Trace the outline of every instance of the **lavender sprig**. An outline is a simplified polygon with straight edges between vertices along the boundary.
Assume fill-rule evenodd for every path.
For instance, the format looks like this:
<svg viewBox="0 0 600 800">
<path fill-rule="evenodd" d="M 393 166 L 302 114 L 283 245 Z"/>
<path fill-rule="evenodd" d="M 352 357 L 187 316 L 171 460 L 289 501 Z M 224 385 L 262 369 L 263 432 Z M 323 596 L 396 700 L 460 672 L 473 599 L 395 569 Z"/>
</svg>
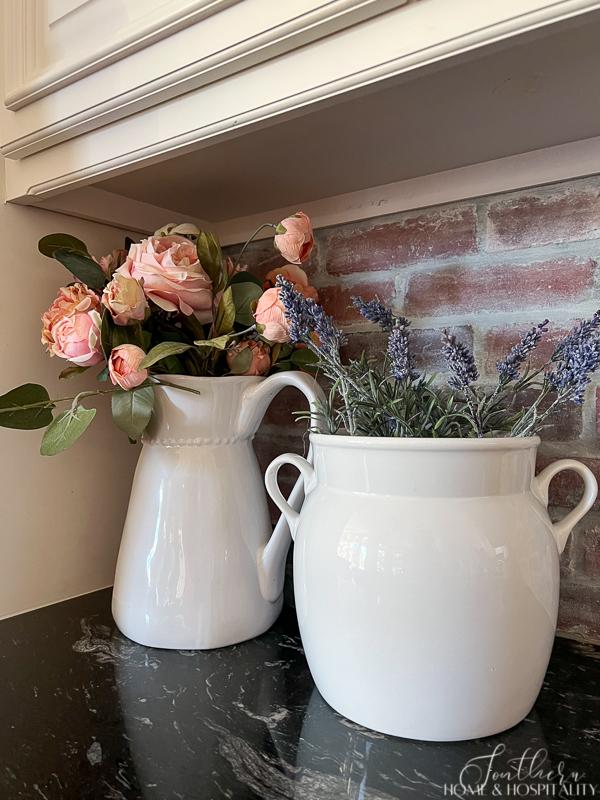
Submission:
<svg viewBox="0 0 600 800">
<path fill-rule="evenodd" d="M 497 362 L 496 367 L 499 377 L 501 383 L 508 383 L 518 378 L 520 373 L 520 368 L 527 359 L 529 355 L 537 346 L 548 329 L 549 320 L 547 319 L 530 329 L 502 360 Z"/>
<path fill-rule="evenodd" d="M 351 300 L 357 311 L 367 320 L 378 325 L 385 331 L 391 331 L 394 326 L 395 320 L 394 316 L 391 311 L 382 304 L 377 296 L 374 299 L 367 301 L 360 297 L 352 297 Z M 407 321 L 400 317 L 406 326 Z"/>
<path fill-rule="evenodd" d="M 338 354 L 339 349 L 347 340 L 342 332 L 335 324 L 332 317 L 326 314 L 322 306 L 311 299 L 305 297 L 295 290 L 291 282 L 279 275 L 276 280 L 276 285 L 279 290 L 279 297 L 283 305 L 289 326 L 289 335 L 292 343 L 303 342 L 309 345 L 313 344 L 312 333 L 317 335 L 319 342 L 319 349 L 326 351 L 329 355 Z"/>
<path fill-rule="evenodd" d="M 307 303 L 307 299 L 300 293 L 295 290 L 291 282 L 284 279 L 280 274 L 276 279 L 276 285 L 279 290 L 279 298 L 283 304 L 288 325 L 288 331 L 291 343 L 306 342 L 310 337 L 310 315 Z"/>
<path fill-rule="evenodd" d="M 413 368 L 412 358 L 409 349 L 409 343 L 408 320 L 405 325 L 399 321 L 396 324 L 390 334 L 387 347 L 387 352 L 390 362 L 391 371 L 394 378 L 399 382 L 407 380 L 412 380 L 415 376 L 415 372 Z"/>
<path fill-rule="evenodd" d="M 589 320 L 584 320 L 572 329 L 570 333 L 559 342 L 551 358 L 551 362 L 556 362 L 562 359 L 564 351 L 569 348 L 574 347 L 580 342 L 588 339 L 592 333 L 596 332 L 600 326 L 600 310 L 597 310 Z"/>
<path fill-rule="evenodd" d="M 583 323 L 560 343 L 560 357 L 554 370 L 547 372 L 546 376 L 549 384 L 559 395 L 563 399 L 568 399 L 578 405 L 583 404 L 585 389 L 590 383 L 592 374 L 600 367 L 600 336 L 595 334 L 595 325 Z"/>
<path fill-rule="evenodd" d="M 464 345 L 456 340 L 454 335 L 449 334 L 447 330 L 444 330 L 442 335 L 443 353 L 449 368 L 452 374 L 448 380 L 448 384 L 453 388 L 462 391 L 468 390 L 473 383 L 478 379 L 479 375 L 475 362 L 474 357 L 470 350 Z"/>
</svg>

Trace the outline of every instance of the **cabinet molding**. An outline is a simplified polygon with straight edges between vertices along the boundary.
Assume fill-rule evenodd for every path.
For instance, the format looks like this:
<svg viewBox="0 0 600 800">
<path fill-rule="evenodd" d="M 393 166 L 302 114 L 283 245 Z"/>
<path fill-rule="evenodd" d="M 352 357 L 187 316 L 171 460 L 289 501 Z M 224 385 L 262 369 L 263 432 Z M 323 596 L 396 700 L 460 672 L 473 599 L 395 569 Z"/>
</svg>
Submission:
<svg viewBox="0 0 600 800">
<path fill-rule="evenodd" d="M 70 111 L 40 127 L 36 127 L 39 114 L 32 114 L 33 129 L 20 135 L 8 135 L 0 150 L 1 154 L 9 158 L 22 158 L 81 134 L 227 77 L 396 8 L 406 5 L 410 0 L 330 0 L 317 5 L 311 0 L 302 3 L 310 10 L 239 41 L 233 29 L 230 33 L 228 47 L 215 50 L 176 69 L 167 68 L 153 80 L 140 80 L 131 88 L 94 101 L 94 91 L 87 91 L 85 79 L 103 70 L 104 88 L 111 85 L 111 68 L 116 62 L 136 54 L 160 64 L 166 49 L 173 46 L 168 37 L 184 28 L 190 40 L 201 35 L 201 28 L 191 28 L 203 20 L 235 5 L 242 6 L 239 0 L 197 0 L 186 17 L 157 22 L 126 42 L 115 43 L 101 57 L 96 54 L 92 60 L 83 59 L 78 64 L 46 73 L 10 92 L 5 99 L 6 108 L 16 112 L 33 104 L 33 108 L 48 95 L 66 89 L 77 90 L 73 103 L 67 105 Z M 17 20 L 9 18 L 12 35 L 27 28 L 37 30 L 40 24 L 29 19 L 42 4 L 30 8 L 29 4 L 38 0 L 9 0 L 18 6 Z M 40 46 L 30 42 L 22 60 L 35 63 Z M 151 46 L 163 48 L 154 53 Z M 20 125 L 16 124 L 13 129 L 18 134 Z M 245 0 L 250 9 L 252 0 Z M 21 74 L 29 69 L 22 66 Z"/>
<path fill-rule="evenodd" d="M 30 47 L 20 48 L 21 59 L 11 64 L 11 75 L 7 84 L 15 87 L 6 94 L 4 101 L 6 108 L 15 111 L 52 92 L 80 80 L 90 73 L 95 72 L 174 33 L 226 8 L 239 0 L 195 0 L 187 5 L 182 14 L 181 3 L 169 3 L 173 8 L 161 14 L 151 13 L 141 20 L 139 25 L 121 37 L 117 37 L 95 51 L 72 62 L 66 62 L 49 68 L 41 75 L 35 74 L 40 65 L 41 33 L 44 27 L 58 21 L 51 16 L 46 21 L 44 17 L 47 12 L 45 4 L 42 0 L 5 0 L 5 19 L 10 25 L 11 33 L 18 36 L 21 43 L 25 43 L 33 31 L 37 33 L 36 39 Z M 11 45 L 11 50 L 15 51 L 14 41 L 5 43 Z"/>
</svg>

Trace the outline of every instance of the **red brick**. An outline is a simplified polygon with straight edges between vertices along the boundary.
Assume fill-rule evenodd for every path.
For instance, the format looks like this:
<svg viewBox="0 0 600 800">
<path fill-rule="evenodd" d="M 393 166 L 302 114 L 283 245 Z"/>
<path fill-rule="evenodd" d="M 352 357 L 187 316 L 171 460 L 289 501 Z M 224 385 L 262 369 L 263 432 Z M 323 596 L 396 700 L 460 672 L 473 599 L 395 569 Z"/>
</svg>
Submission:
<svg viewBox="0 0 600 800">
<path fill-rule="evenodd" d="M 309 446 L 303 442 L 302 433 L 306 428 L 301 428 L 298 424 L 298 435 L 290 435 L 287 431 L 276 435 L 269 431 L 259 430 L 254 440 L 254 448 L 257 455 L 260 467 L 263 473 L 274 458 L 283 453 L 290 452 L 306 455 Z M 283 494 L 289 494 L 298 476 L 298 471 L 286 464 L 279 472 L 279 483 Z M 269 508 L 272 521 L 275 522 L 279 517 L 279 511 L 269 497 Z"/>
<path fill-rule="evenodd" d="M 440 370 L 445 369 L 446 364 L 441 351 L 441 329 L 419 329 L 413 328 L 410 332 L 410 347 L 416 369 Z M 375 330 L 372 332 L 356 333 L 348 335 L 348 341 L 342 352 L 346 358 L 358 358 L 363 351 L 368 355 L 381 356 L 386 350 L 388 334 Z M 473 332 L 471 326 L 458 326 L 448 328 L 464 344 L 472 350 L 473 344 Z"/>
<path fill-rule="evenodd" d="M 364 320 L 352 305 L 351 300 L 352 296 L 360 296 L 367 300 L 372 299 L 377 295 L 382 302 L 388 306 L 392 305 L 395 290 L 393 280 L 379 282 L 357 283 L 350 285 L 334 285 L 318 288 L 320 301 L 328 314 L 332 315 L 341 325 Z"/>
<path fill-rule="evenodd" d="M 488 212 L 488 225 L 487 234 L 488 248 L 492 250 L 510 249 L 580 240 L 600 238 L 600 195 L 597 189 L 583 189 L 575 190 L 566 188 L 550 195 L 530 195 L 507 199 L 492 204 Z"/>
<path fill-rule="evenodd" d="M 583 491 L 583 481 L 573 470 L 563 470 L 555 476 L 550 485 L 549 494 L 549 505 L 572 508 L 580 501 Z M 573 454 L 566 445 L 564 454 L 560 456 L 556 455 L 550 456 L 543 453 L 538 455 L 536 468 L 538 473 L 547 466 L 562 457 L 568 458 Z M 588 466 L 594 474 L 596 478 L 600 483 L 600 459 L 577 456 L 577 460 Z M 593 507 L 596 511 L 600 510 L 600 499 L 597 499 Z"/>
<path fill-rule="evenodd" d="M 600 585 L 586 581 L 566 580 L 561 583 L 558 628 L 561 635 L 586 641 L 600 643 Z"/>
<path fill-rule="evenodd" d="M 307 402 L 303 394 L 296 389 L 290 387 L 281 391 L 274 399 L 271 403 L 264 418 L 264 422 L 270 424 L 285 426 L 301 435 L 306 428 L 306 423 L 302 421 L 295 422 L 295 418 L 293 412 L 307 410 Z"/>
<path fill-rule="evenodd" d="M 579 438 L 582 433 L 583 424 L 582 407 L 573 403 L 567 403 L 549 416 L 539 435 L 544 441 L 567 442 Z M 519 393 L 515 401 L 515 409 L 530 407 L 540 391 L 532 388 Z M 552 401 L 550 397 L 540 404 L 539 408 L 542 412 L 546 410 Z"/>
<path fill-rule="evenodd" d="M 544 314 L 532 314 L 532 321 L 515 326 L 489 329 L 485 337 L 485 348 L 486 358 L 484 367 L 486 373 L 497 375 L 496 363 L 507 355 L 511 348 L 519 342 L 522 337 L 533 325 L 543 321 Z M 548 362 L 558 342 L 567 334 L 576 323 L 551 329 L 544 336 L 538 346 L 530 355 L 529 362 L 533 369 L 541 367 Z"/>
<path fill-rule="evenodd" d="M 322 234 L 327 270 L 332 274 L 347 274 L 362 271 L 372 271 L 392 268 L 430 259 L 460 256 L 477 251 L 475 207 L 468 207 L 429 211 L 398 221 L 373 224 L 348 225 L 331 229 Z"/>
<path fill-rule="evenodd" d="M 575 568 L 581 576 L 600 580 L 600 515 L 594 514 L 589 514 L 576 526 L 570 538 L 574 541 L 576 551 Z"/>
<path fill-rule="evenodd" d="M 408 315 L 426 315 L 480 311 L 511 310 L 536 306 L 553 306 L 576 302 L 585 299 L 593 284 L 596 262 L 591 259 L 578 260 L 573 257 L 527 264 L 511 265 L 469 269 L 460 266 L 414 274 L 410 281 L 406 298 L 405 310 Z"/>
</svg>

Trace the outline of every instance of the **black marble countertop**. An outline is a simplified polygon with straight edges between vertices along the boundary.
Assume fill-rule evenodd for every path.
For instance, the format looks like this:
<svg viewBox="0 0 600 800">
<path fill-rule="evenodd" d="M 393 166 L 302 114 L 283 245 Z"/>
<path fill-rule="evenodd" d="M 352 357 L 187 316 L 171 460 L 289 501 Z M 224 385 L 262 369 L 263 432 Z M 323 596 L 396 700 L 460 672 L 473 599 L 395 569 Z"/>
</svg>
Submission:
<svg viewBox="0 0 600 800">
<path fill-rule="evenodd" d="M 286 612 L 271 631 L 255 640 L 218 651 L 200 652 L 154 650 L 135 645 L 117 631 L 110 615 L 110 591 L 102 591 L 0 622 L 0 799 L 40 800 L 100 798 L 119 800 L 134 798 L 208 800 L 224 798 L 282 800 L 289 797 L 305 800 L 471 797 L 600 797 L 600 650 L 557 639 L 545 685 L 532 714 L 518 726 L 503 735 L 466 743 L 432 744 L 389 737 L 364 729 L 337 715 L 319 696 L 308 672 L 292 612 Z"/>
</svg>

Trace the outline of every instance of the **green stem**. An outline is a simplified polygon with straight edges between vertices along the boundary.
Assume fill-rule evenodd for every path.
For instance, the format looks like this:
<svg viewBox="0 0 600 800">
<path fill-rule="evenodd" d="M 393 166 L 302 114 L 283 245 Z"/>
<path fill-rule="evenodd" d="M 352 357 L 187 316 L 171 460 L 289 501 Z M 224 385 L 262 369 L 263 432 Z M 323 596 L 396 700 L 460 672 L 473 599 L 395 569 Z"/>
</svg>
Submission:
<svg viewBox="0 0 600 800">
<path fill-rule="evenodd" d="M 269 227 L 271 228 L 276 229 L 277 225 L 273 223 L 263 223 L 257 228 L 243 246 L 241 251 L 239 255 L 234 268 L 234 272 L 239 266 L 241 262 L 242 257 L 248 246 L 254 239 L 262 229 Z"/>
<path fill-rule="evenodd" d="M 47 400 L 23 405 L 0 408 L 0 413 L 3 413 L 28 410 L 35 408 L 42 408 L 55 405 L 55 404 L 63 402 L 73 401 L 79 397 L 85 395 L 111 394 L 121 390 L 117 388 L 106 390 L 98 390 L 78 393 L 78 395 L 67 397 Z"/>
</svg>

